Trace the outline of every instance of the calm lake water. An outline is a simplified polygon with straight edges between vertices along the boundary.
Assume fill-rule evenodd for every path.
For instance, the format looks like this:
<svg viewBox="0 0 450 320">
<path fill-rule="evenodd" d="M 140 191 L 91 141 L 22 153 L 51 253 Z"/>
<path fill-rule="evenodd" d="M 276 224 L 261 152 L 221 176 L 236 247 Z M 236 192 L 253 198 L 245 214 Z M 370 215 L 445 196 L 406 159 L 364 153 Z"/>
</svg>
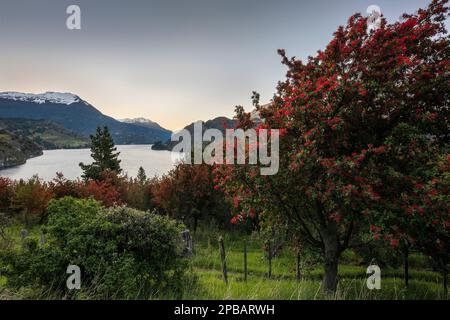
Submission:
<svg viewBox="0 0 450 320">
<path fill-rule="evenodd" d="M 71 149 L 69 150 L 48 150 L 40 157 L 30 159 L 23 165 L 3 170 L 0 170 L 0 176 L 7 177 L 14 179 L 28 179 L 37 173 L 41 179 L 48 181 L 52 180 L 56 176 L 56 172 L 62 172 L 67 179 L 76 179 L 81 177 L 82 172 L 79 166 L 80 161 L 89 164 L 92 162 L 89 149 Z M 123 171 L 134 177 L 137 175 L 138 169 L 142 166 L 145 170 L 148 177 L 159 176 L 171 170 L 180 158 L 176 153 L 172 161 L 172 153 L 168 151 L 152 151 L 150 145 L 127 145 L 125 146 L 116 146 L 120 154 L 121 166 Z"/>
</svg>

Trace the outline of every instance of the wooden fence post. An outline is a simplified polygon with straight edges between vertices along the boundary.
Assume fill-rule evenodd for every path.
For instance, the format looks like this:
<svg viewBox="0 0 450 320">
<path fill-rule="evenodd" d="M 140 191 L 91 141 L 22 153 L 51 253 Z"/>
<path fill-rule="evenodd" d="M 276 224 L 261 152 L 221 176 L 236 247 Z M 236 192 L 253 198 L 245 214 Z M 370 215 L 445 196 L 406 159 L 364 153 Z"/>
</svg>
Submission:
<svg viewBox="0 0 450 320">
<path fill-rule="evenodd" d="M 221 262 L 222 270 L 225 283 L 228 284 L 227 268 L 226 263 L 226 257 L 224 244 L 224 240 L 222 236 L 220 236 L 219 239 L 219 243 Z"/>
<path fill-rule="evenodd" d="M 270 279 L 272 275 L 272 248 L 270 240 L 268 242 L 268 253 L 269 267 L 268 278 Z"/>
<path fill-rule="evenodd" d="M 246 283 L 247 279 L 247 275 L 248 271 L 247 266 L 247 242 L 245 239 L 244 246 L 244 280 Z"/>
<path fill-rule="evenodd" d="M 22 242 L 28 237 L 28 233 L 29 234 L 27 229 L 23 229 L 20 231 L 20 235 Z"/>
<path fill-rule="evenodd" d="M 300 281 L 301 279 L 301 266 L 300 268 L 301 261 L 301 257 L 300 248 L 297 248 L 296 266 L 296 277 L 297 281 Z"/>
</svg>

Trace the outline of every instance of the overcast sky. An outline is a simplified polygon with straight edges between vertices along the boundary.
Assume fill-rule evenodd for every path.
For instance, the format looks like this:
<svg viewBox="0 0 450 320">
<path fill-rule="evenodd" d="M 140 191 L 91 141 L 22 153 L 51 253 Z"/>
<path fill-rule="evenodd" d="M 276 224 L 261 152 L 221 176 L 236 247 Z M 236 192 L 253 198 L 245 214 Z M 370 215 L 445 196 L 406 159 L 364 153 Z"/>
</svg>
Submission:
<svg viewBox="0 0 450 320">
<path fill-rule="evenodd" d="M 345 23 L 350 15 L 357 12 L 365 13 L 368 6 L 374 4 L 379 5 L 389 22 L 395 21 L 403 12 L 413 12 L 430 2 L 423 0 L 231 0 L 72 0 L 0 0 L 0 91 L 16 91 L 38 93 L 49 91 L 71 92 L 90 102 L 104 113 L 117 118 L 132 117 L 145 117 L 158 122 L 168 129 L 177 129 L 196 120 L 205 120 L 220 116 L 232 116 L 235 105 L 244 105 L 249 111 L 251 92 L 255 90 L 261 93 L 262 102 L 268 102 L 273 95 L 277 81 L 282 80 L 286 71 L 277 54 L 277 49 L 285 48 L 287 53 L 303 59 L 326 46 L 338 26 Z M 80 5 L 82 15 L 82 30 L 70 31 L 66 28 L 66 7 L 71 4 Z"/>
</svg>

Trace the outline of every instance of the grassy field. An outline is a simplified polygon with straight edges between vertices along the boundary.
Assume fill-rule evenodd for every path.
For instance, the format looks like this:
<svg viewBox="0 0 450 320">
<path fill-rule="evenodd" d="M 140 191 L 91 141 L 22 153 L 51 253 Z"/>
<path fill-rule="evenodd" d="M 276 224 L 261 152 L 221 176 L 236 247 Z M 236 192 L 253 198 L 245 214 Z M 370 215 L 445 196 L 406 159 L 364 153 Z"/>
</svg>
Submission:
<svg viewBox="0 0 450 320">
<path fill-rule="evenodd" d="M 227 260 L 229 283 L 225 284 L 221 270 L 221 266 L 218 242 L 219 232 L 203 231 L 194 236 L 194 247 L 195 253 L 192 259 L 192 268 L 198 278 L 198 284 L 187 290 L 183 298 L 188 299 L 261 299 L 298 300 L 321 299 L 389 299 L 397 300 L 410 299 L 445 299 L 443 291 L 441 275 L 428 268 L 425 257 L 416 254 L 411 256 L 411 264 L 415 267 L 410 269 L 410 281 L 409 288 L 405 289 L 402 270 L 388 268 L 382 270 L 382 277 L 381 290 L 368 290 L 366 284 L 366 266 L 361 266 L 348 263 L 339 265 L 339 275 L 340 279 L 338 290 L 334 296 L 324 296 L 321 292 L 320 288 L 323 271 L 321 266 L 306 262 L 302 262 L 302 280 L 297 282 L 295 267 L 296 260 L 292 251 L 288 248 L 284 249 L 279 256 L 275 257 L 272 262 L 272 278 L 268 278 L 268 262 L 261 249 L 261 245 L 257 238 L 251 237 L 247 239 L 248 263 L 248 280 L 244 282 L 244 257 L 243 253 L 244 241 L 237 234 L 224 234 Z"/>
<path fill-rule="evenodd" d="M 340 265 L 339 270 L 340 280 L 338 290 L 334 296 L 324 296 L 321 292 L 320 288 L 323 271 L 321 266 L 303 260 L 302 267 L 302 281 L 296 281 L 295 265 L 296 261 L 293 253 L 289 248 L 285 248 L 278 256 L 273 259 L 272 268 L 272 277 L 268 279 L 268 262 L 264 255 L 258 237 L 247 237 L 248 257 L 248 279 L 244 282 L 244 269 L 243 240 L 241 235 L 231 232 L 225 233 L 217 231 L 203 230 L 194 235 L 194 254 L 190 261 L 192 277 L 192 282 L 186 284 L 182 299 L 204 300 L 219 299 L 242 299 L 246 300 L 259 299 L 291 300 L 344 299 L 386 299 L 393 300 L 416 299 L 450 299 L 444 296 L 441 275 L 431 270 L 427 265 L 426 258 L 417 254 L 411 255 L 410 285 L 406 289 L 404 285 L 402 269 L 382 269 L 381 290 L 368 290 L 366 284 L 366 267 L 351 263 L 352 258 L 345 258 L 346 262 Z M 23 292 L 13 293 L 6 289 L 7 278 L 0 276 L 0 299 L 17 299 L 31 297 L 53 298 L 49 295 L 34 292 L 28 287 Z M 219 234 L 223 234 L 225 241 L 229 283 L 225 284 L 221 270 L 221 266 L 218 242 Z M 17 225 L 7 231 L 13 236 L 14 248 L 20 249 L 20 230 L 24 227 Z M 29 236 L 38 239 L 40 232 L 39 227 L 35 227 L 29 231 Z M 163 294 L 151 298 L 160 299 L 174 299 L 180 296 Z"/>
</svg>

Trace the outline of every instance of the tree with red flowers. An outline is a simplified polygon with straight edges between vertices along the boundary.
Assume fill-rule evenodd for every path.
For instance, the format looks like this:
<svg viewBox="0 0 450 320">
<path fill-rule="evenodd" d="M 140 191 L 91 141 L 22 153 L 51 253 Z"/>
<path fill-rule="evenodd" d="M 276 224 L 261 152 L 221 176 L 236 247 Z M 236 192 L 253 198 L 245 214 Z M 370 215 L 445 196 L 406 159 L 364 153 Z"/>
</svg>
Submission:
<svg viewBox="0 0 450 320">
<path fill-rule="evenodd" d="M 449 250 L 450 246 L 450 195 L 450 166 L 448 152 L 448 143 L 441 145 L 436 137 L 424 135 L 414 127 L 403 124 L 396 129 L 386 143 L 386 153 L 378 160 L 386 166 L 382 176 L 387 183 L 381 194 L 383 201 L 379 207 L 373 210 L 370 216 L 373 222 L 371 230 L 376 238 L 383 238 L 389 241 L 394 249 L 402 251 L 404 259 L 405 271 L 405 284 L 408 285 L 408 253 L 411 247 L 418 250 L 433 260 L 435 266 L 443 275 L 444 290 L 447 291 L 447 284 L 448 264 L 450 260 Z"/>
<path fill-rule="evenodd" d="M 167 174 L 163 176 L 153 191 L 153 195 L 155 203 L 165 213 L 174 218 L 181 219 L 188 223 L 192 223 L 193 230 L 196 231 L 198 226 L 199 220 L 205 216 L 209 216 L 220 222 L 225 215 L 226 209 L 223 198 L 223 194 L 218 190 L 214 190 L 212 168 L 206 164 L 196 165 L 190 165 L 181 163 Z"/>
<path fill-rule="evenodd" d="M 279 83 L 277 93 L 269 107 L 257 107 L 263 121 L 258 128 L 283 129 L 280 147 L 280 170 L 276 176 L 260 176 L 257 168 L 250 166 L 222 166 L 216 170 L 219 180 L 218 185 L 231 197 L 237 199 L 240 219 L 244 219 L 252 212 L 257 212 L 262 225 L 287 225 L 305 244 L 321 253 L 324 259 L 323 291 L 335 293 L 337 286 L 337 274 L 339 258 L 342 252 L 351 245 L 352 235 L 360 229 L 367 229 L 372 218 L 379 216 L 380 208 L 387 214 L 397 214 L 390 211 L 390 200 L 400 196 L 386 172 L 384 156 L 394 159 L 402 158 L 393 148 L 387 154 L 388 142 L 406 125 L 416 129 L 420 137 L 425 137 L 444 150 L 450 138 L 448 112 L 450 92 L 450 53 L 449 38 L 443 22 L 448 15 L 447 0 L 434 0 L 428 8 L 411 15 L 404 15 L 401 21 L 389 25 L 384 18 L 379 29 L 367 32 L 367 19 L 358 14 L 351 17 L 345 27 L 340 27 L 327 47 L 306 62 L 287 57 L 283 49 L 279 51 L 284 64 L 288 67 L 287 80 Z M 247 126 L 248 118 L 241 115 L 239 120 Z M 394 193 L 386 198 L 387 189 Z"/>
<path fill-rule="evenodd" d="M 442 201 L 436 206 L 436 200 L 444 200 L 449 201 L 449 190 L 442 185 L 446 180 L 441 175 L 443 171 L 442 160 L 448 151 L 448 144 L 433 136 L 429 135 L 410 124 L 403 123 L 396 127 L 389 138 L 385 142 L 385 152 L 379 155 L 377 161 L 384 169 L 379 174 L 385 185 L 380 194 L 383 201 L 373 208 L 369 218 L 373 222 L 370 228 L 375 238 L 382 238 L 388 241 L 394 249 L 401 251 L 404 259 L 405 273 L 405 285 L 408 286 L 408 254 L 411 249 L 419 250 L 430 256 L 430 252 L 424 250 L 423 241 L 426 239 L 438 241 L 440 249 L 449 247 L 448 237 L 437 229 L 445 227 L 445 221 L 449 219 L 447 211 L 437 207 L 445 205 Z M 441 188 L 431 188 L 429 184 L 441 182 Z"/>
<path fill-rule="evenodd" d="M 434 262 L 436 269 L 440 271 L 443 277 L 444 297 L 446 297 L 448 292 L 447 284 L 449 271 L 450 257 L 450 163 L 450 157 L 447 152 L 447 156 L 442 156 L 438 158 L 431 176 L 427 183 L 423 186 L 417 186 L 417 202 L 413 204 L 409 209 L 412 216 L 409 232 L 410 236 L 420 251 L 430 257 Z M 414 208 L 425 208 L 422 214 L 420 209 L 411 211 Z"/>
</svg>

